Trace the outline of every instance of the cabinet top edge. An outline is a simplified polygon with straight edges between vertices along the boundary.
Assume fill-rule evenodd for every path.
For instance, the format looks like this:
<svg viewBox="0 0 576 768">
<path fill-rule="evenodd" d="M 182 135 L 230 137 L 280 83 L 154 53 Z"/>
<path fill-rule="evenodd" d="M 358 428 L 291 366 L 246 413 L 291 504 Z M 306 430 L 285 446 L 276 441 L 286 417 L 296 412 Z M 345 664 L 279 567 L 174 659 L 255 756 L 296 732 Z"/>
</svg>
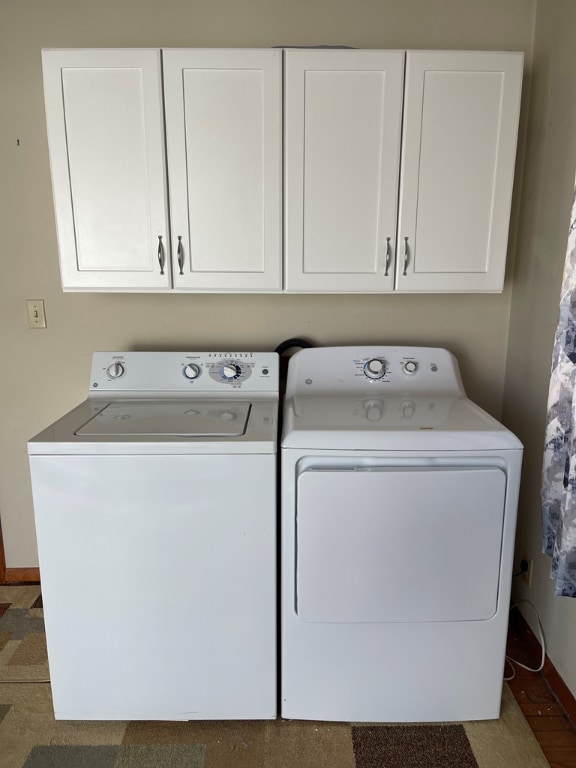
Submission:
<svg viewBox="0 0 576 768">
<path fill-rule="evenodd" d="M 192 50 L 219 51 L 256 51 L 277 52 L 288 51 L 296 53 L 341 53 L 348 52 L 360 54 L 367 53 L 378 53 L 382 52 L 393 53 L 429 54 L 440 53 L 452 55 L 464 54 L 491 55 L 511 55 L 524 56 L 525 52 L 517 50 L 439 49 L 395 48 L 358 48 L 346 46 L 339 47 L 289 46 L 251 47 L 227 47 L 193 46 L 186 47 L 178 46 L 173 47 L 167 46 L 150 46 L 122 47 L 115 46 L 111 47 L 50 47 L 41 49 L 42 53 L 56 52 L 127 51 L 188 51 Z"/>
<path fill-rule="evenodd" d="M 489 56 L 491 57 L 500 55 L 509 57 L 511 56 L 524 58 L 526 52 L 519 50 L 494 50 L 488 49 L 484 50 L 472 49 L 406 49 L 407 54 L 417 55 L 444 54 L 450 56 L 466 55 Z"/>
</svg>

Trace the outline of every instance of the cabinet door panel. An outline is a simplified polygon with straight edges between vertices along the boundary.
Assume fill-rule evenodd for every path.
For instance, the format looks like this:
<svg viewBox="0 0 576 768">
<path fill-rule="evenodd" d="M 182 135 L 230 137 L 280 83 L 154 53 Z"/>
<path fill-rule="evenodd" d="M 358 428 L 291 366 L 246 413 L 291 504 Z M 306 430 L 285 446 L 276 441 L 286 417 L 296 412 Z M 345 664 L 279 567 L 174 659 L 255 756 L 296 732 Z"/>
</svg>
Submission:
<svg viewBox="0 0 576 768">
<path fill-rule="evenodd" d="M 177 289 L 271 291 L 280 290 L 281 122 L 281 52 L 269 50 L 263 51 L 166 50 L 164 54 L 166 121 L 174 258 L 174 284 Z M 180 247 L 182 269 L 176 259 Z"/>
<path fill-rule="evenodd" d="M 522 72 L 522 54 L 442 52 L 408 52 L 407 65 L 400 207 L 399 248 L 403 252 L 408 237 L 408 267 L 397 271 L 396 288 L 407 291 L 502 291 L 503 284 L 514 168 Z"/>
<path fill-rule="evenodd" d="M 286 158 L 286 218 L 285 229 L 286 289 L 307 291 L 383 291 L 392 289 L 393 257 L 396 227 L 404 52 L 362 51 L 291 51 L 286 52 L 285 144 Z M 387 247 L 391 262 L 386 276 Z"/>
<path fill-rule="evenodd" d="M 169 287 L 169 267 L 162 276 L 158 256 L 159 235 L 167 250 L 168 236 L 159 51 L 154 51 L 43 51 L 47 120 L 63 287 L 67 289 L 152 289 Z"/>
</svg>

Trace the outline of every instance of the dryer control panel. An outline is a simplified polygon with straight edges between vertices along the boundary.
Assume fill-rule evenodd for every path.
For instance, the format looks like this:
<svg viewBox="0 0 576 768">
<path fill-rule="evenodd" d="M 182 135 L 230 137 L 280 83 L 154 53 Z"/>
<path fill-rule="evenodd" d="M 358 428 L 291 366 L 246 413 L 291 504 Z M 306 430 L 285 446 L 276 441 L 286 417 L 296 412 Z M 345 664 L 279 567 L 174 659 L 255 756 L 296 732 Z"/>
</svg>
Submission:
<svg viewBox="0 0 576 768">
<path fill-rule="evenodd" d="M 260 353 L 256 352 L 96 352 L 93 357 L 89 392 L 171 392 L 216 394 L 220 392 L 230 395 L 233 390 L 240 390 L 244 392 L 278 394 L 279 371 L 278 355 L 273 352 Z"/>
<path fill-rule="evenodd" d="M 448 350 L 439 348 L 377 346 L 312 348 L 299 351 L 290 359 L 286 396 L 371 392 L 422 392 L 448 394 L 464 394 L 457 361 Z"/>
</svg>

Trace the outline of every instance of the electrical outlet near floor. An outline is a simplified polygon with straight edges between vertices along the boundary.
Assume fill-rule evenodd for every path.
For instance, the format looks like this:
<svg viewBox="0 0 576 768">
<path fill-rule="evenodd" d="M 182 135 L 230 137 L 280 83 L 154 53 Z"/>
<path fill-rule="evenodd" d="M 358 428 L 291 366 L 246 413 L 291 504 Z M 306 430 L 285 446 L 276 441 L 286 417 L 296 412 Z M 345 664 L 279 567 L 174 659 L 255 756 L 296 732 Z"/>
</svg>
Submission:
<svg viewBox="0 0 576 768">
<path fill-rule="evenodd" d="M 523 557 L 520 561 L 520 565 L 521 577 L 524 584 L 531 589 L 532 583 L 533 561 L 527 557 Z"/>
</svg>

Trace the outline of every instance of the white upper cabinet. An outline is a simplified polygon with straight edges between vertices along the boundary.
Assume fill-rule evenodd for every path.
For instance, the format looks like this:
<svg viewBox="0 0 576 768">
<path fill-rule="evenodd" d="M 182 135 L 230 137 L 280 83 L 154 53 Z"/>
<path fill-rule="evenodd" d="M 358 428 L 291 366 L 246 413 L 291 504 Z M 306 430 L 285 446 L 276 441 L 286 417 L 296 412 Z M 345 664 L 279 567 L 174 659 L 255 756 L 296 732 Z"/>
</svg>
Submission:
<svg viewBox="0 0 576 768">
<path fill-rule="evenodd" d="M 164 161 L 164 144 L 160 52 L 155 50 L 104 50 L 60 51 L 43 51 L 43 67 L 48 136 L 63 289 L 68 290 L 155 290 L 168 288 L 170 284 L 168 216 Z"/>
<path fill-rule="evenodd" d="M 167 150 L 170 197 L 174 288 L 210 291 L 280 291 L 282 287 L 281 262 L 281 162 L 282 155 L 281 80 L 282 51 L 278 50 L 243 50 L 176 49 L 163 51 Z"/>
<path fill-rule="evenodd" d="M 77 290 L 129 290 L 281 291 L 281 261 L 281 50 L 164 50 L 164 113 L 161 52 L 157 50 L 43 51 L 46 110 L 63 288 Z M 168 199 L 169 195 L 172 238 L 168 226 Z M 168 177 L 164 167 L 167 147 Z"/>
<path fill-rule="evenodd" d="M 419 52 L 407 53 L 400 191 L 400 204 L 395 289 L 408 292 L 501 291 L 503 287 L 520 105 L 523 59 L 521 53 L 463 52 Z"/>
<path fill-rule="evenodd" d="M 522 53 L 351 50 L 347 49 L 225 49 L 48 50 L 43 52 L 46 111 L 62 280 L 64 290 L 236 292 L 497 292 L 503 288 L 521 93 L 523 58 Z"/>
<path fill-rule="evenodd" d="M 285 284 L 287 291 L 389 291 L 393 290 L 394 270 L 393 257 L 396 246 L 397 210 L 404 70 L 404 51 L 331 50 L 288 50 L 285 55 Z"/>
<path fill-rule="evenodd" d="M 407 51 L 404 79 L 404 52 L 346 51 L 288 51 L 286 55 L 285 168 L 285 286 L 288 291 L 379 292 L 491 292 L 503 288 L 520 103 L 523 57 L 521 53 Z"/>
</svg>

